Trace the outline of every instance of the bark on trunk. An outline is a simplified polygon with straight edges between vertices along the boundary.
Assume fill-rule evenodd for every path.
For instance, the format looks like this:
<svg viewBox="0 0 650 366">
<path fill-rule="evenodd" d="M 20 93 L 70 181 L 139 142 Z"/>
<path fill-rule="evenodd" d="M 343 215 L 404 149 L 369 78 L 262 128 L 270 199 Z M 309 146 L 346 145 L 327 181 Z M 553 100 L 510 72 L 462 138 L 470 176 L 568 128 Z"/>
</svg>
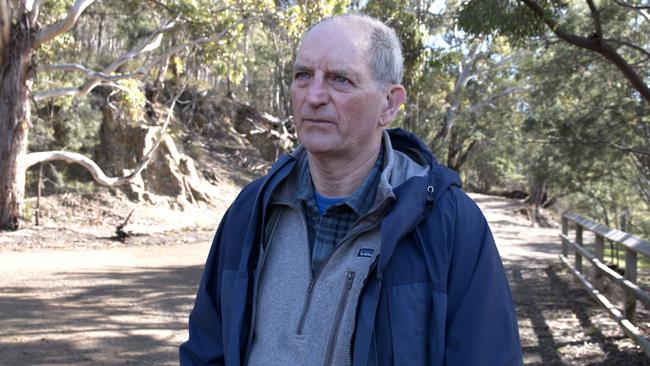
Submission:
<svg viewBox="0 0 650 366">
<path fill-rule="evenodd" d="M 20 227 L 24 199 L 26 160 L 28 133 L 30 114 L 28 95 L 30 80 L 33 33 L 29 28 L 27 18 L 23 17 L 11 27 L 11 40 L 5 54 L 0 55 L 0 199 L 0 230 L 15 230 Z"/>
</svg>

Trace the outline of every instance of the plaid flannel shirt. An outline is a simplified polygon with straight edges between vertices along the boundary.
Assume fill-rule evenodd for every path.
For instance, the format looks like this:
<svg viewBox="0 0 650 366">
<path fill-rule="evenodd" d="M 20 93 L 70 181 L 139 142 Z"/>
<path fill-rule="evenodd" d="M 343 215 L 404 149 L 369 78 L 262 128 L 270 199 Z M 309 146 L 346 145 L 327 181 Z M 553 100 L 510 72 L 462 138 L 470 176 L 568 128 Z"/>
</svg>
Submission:
<svg viewBox="0 0 650 366">
<path fill-rule="evenodd" d="M 311 262 L 312 272 L 316 273 L 320 268 L 322 264 L 331 254 L 357 220 L 371 209 L 376 198 L 377 187 L 383 163 L 384 151 L 382 146 L 376 162 L 364 182 L 349 196 L 339 203 L 329 206 L 321 216 L 314 197 L 314 190 L 309 168 L 308 159 L 304 158 L 295 198 L 301 206 L 305 215 L 307 223 L 309 242 L 311 249 Z"/>
</svg>

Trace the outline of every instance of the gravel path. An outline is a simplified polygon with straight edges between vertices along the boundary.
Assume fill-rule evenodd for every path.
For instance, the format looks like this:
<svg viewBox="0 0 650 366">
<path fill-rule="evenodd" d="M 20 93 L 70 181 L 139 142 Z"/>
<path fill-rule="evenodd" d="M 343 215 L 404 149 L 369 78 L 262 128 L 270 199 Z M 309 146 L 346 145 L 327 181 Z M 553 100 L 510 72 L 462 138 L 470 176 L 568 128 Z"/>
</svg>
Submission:
<svg viewBox="0 0 650 366">
<path fill-rule="evenodd" d="M 22 252 L 0 251 L 0 365 L 177 365 L 177 345 L 186 338 L 186 319 L 191 307 L 203 264 L 209 247 L 211 231 L 174 233 L 174 244 L 169 244 L 169 237 L 148 238 L 149 245 L 69 250 L 55 249 L 36 249 Z M 515 201 L 487 196 L 472 195 L 483 209 L 492 227 L 510 279 L 517 308 L 526 365 L 650 365 L 647 359 L 632 342 L 625 338 L 614 323 L 590 301 L 586 294 L 557 263 L 559 250 L 558 229 L 531 228 L 527 220 L 519 212 L 520 207 Z M 151 245 L 158 239 L 167 245 Z"/>
</svg>

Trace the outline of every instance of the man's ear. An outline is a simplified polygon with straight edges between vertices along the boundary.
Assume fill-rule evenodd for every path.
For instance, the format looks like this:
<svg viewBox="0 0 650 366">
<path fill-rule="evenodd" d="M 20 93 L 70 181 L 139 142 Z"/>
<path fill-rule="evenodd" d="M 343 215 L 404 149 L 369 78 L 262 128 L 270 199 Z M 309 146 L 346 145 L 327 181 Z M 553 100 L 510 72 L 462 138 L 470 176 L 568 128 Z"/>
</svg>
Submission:
<svg viewBox="0 0 650 366">
<path fill-rule="evenodd" d="M 386 96 L 386 102 L 384 105 L 382 113 L 380 117 L 380 127 L 384 127 L 388 126 L 397 115 L 399 111 L 401 105 L 405 102 L 406 98 L 406 92 L 403 86 L 398 84 L 390 85 L 388 92 Z"/>
</svg>

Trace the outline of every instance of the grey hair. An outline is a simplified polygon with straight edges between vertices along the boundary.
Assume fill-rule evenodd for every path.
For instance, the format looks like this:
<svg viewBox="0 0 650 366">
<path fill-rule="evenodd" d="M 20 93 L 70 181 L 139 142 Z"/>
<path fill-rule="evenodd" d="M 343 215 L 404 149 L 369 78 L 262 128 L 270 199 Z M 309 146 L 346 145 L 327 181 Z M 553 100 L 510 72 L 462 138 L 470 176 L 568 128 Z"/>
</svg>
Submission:
<svg viewBox="0 0 650 366">
<path fill-rule="evenodd" d="M 319 22 L 311 26 L 303 36 L 300 43 L 312 29 L 321 24 L 333 22 L 337 22 L 352 21 L 366 29 L 368 33 L 370 42 L 369 51 L 371 56 L 369 62 L 374 77 L 376 81 L 386 84 L 400 84 L 402 80 L 403 68 L 403 59 L 401 45 L 400 41 L 394 29 L 377 19 L 366 15 L 358 14 L 344 14 L 325 18 Z"/>
</svg>

